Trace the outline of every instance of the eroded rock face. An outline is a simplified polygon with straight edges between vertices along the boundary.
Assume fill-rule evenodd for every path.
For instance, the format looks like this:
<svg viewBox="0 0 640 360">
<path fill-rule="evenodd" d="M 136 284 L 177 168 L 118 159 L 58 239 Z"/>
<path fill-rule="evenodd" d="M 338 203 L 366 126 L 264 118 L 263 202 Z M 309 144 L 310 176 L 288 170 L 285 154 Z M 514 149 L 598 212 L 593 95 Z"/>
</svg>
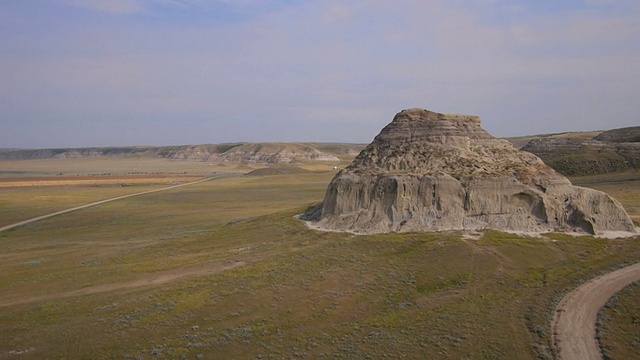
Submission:
<svg viewBox="0 0 640 360">
<path fill-rule="evenodd" d="M 466 229 L 475 230 L 487 228 L 525 232 L 574 231 L 596 234 L 605 231 L 634 231 L 634 225 L 620 204 L 614 199 L 602 192 L 573 186 L 568 179 L 554 171 L 533 154 L 515 149 L 508 141 L 494 138 L 480 127 L 480 118 L 474 116 L 438 114 L 421 108 L 401 111 L 356 158 L 350 166 L 338 173 L 329 185 L 323 203 L 302 216 L 319 228 L 360 233 L 408 232 Z"/>
<path fill-rule="evenodd" d="M 200 145 L 179 147 L 167 155 L 172 159 L 203 161 L 216 162 L 232 162 L 244 164 L 273 164 L 290 163 L 304 160 L 325 161 L 340 161 L 337 157 L 321 152 L 313 147 L 296 144 L 260 143 L 253 144 L 239 144 L 228 149 L 222 148 L 215 145 Z"/>
</svg>

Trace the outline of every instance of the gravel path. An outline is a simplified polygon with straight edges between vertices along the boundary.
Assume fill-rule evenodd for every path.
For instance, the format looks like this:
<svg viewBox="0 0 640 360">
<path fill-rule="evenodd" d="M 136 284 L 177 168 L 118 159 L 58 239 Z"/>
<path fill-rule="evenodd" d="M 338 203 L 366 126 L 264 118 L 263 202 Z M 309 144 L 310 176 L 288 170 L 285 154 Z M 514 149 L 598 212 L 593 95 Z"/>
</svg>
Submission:
<svg viewBox="0 0 640 360">
<path fill-rule="evenodd" d="M 563 360 L 601 360 L 602 356 L 596 338 L 596 323 L 599 310 L 605 305 L 609 298 L 632 282 L 640 281 L 640 263 L 635 264 L 595 278 L 578 287 L 565 296 L 559 303 L 554 314 L 553 325 L 553 331 L 554 343 L 559 351 L 559 358 Z"/>
</svg>

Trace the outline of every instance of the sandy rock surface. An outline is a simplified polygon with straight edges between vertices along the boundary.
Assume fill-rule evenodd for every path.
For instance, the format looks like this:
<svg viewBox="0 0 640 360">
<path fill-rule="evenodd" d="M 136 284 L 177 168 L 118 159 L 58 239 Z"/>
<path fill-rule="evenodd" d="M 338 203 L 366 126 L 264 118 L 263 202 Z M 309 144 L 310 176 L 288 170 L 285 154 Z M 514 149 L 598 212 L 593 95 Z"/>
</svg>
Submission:
<svg viewBox="0 0 640 360">
<path fill-rule="evenodd" d="M 475 230 L 490 228 L 500 230 L 532 232 L 558 231 L 597 234 L 609 231 L 635 232 L 633 223 L 618 201 L 604 193 L 595 190 L 573 186 L 567 178 L 557 173 L 533 154 L 515 149 L 508 141 L 494 138 L 481 128 L 479 116 L 441 114 L 421 109 L 402 110 L 355 159 L 351 165 L 337 174 L 328 187 L 323 203 L 301 217 L 313 222 L 313 226 L 321 229 L 367 233 L 430 231 L 468 229 Z"/>
</svg>

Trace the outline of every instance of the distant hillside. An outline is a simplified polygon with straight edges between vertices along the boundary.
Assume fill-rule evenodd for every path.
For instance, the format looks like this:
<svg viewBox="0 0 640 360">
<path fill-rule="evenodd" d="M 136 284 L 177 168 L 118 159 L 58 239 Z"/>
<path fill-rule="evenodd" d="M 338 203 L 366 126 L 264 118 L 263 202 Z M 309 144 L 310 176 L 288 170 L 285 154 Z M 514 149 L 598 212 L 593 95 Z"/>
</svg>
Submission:
<svg viewBox="0 0 640 360">
<path fill-rule="evenodd" d="M 258 176 L 281 175 L 307 173 L 308 171 L 299 167 L 287 164 L 278 164 L 273 166 L 262 168 L 256 169 L 249 172 L 245 175 L 252 176 Z"/>
<path fill-rule="evenodd" d="M 556 135 L 532 137 L 528 143 L 520 149 L 533 153 L 541 158 L 545 163 L 564 175 L 571 176 L 592 175 L 622 171 L 634 168 L 640 168 L 640 127 L 631 127 L 627 128 L 589 133 L 568 133 L 563 136 Z"/>
<path fill-rule="evenodd" d="M 619 143 L 635 143 L 640 142 L 640 126 L 635 127 L 629 127 L 611 130 L 606 131 L 595 137 L 596 140 L 608 142 Z"/>
<path fill-rule="evenodd" d="M 222 144 L 188 145 L 156 147 L 135 146 L 131 147 L 105 147 L 54 149 L 0 149 L 0 160 L 56 159 L 62 158 L 117 157 L 150 158 L 164 158 L 179 161 L 197 161 L 223 164 L 228 163 L 246 165 L 261 165 L 291 164 L 320 161 L 329 162 L 349 161 L 366 147 L 362 144 L 328 143 L 230 143 Z M 564 175 L 570 176 L 591 175 L 621 171 L 632 168 L 640 168 L 640 126 L 603 131 L 579 132 L 570 132 L 506 138 L 517 148 L 533 153 L 541 158 L 545 163 Z M 292 168 L 281 168 L 271 172 L 283 172 L 296 171 Z"/>
<path fill-rule="evenodd" d="M 58 159 L 63 158 L 116 157 L 165 158 L 175 160 L 213 162 L 228 162 L 244 164 L 270 164 L 293 163 L 304 161 L 322 161 L 339 162 L 342 156 L 354 156 L 365 146 L 349 144 L 282 143 L 237 143 L 233 144 L 216 144 L 151 147 L 107 147 L 56 149 L 28 149 L 18 150 L 12 149 L 0 150 L 0 160 Z"/>
<path fill-rule="evenodd" d="M 600 135 L 604 131 L 593 131 L 589 132 L 568 132 L 548 134 L 532 135 L 528 136 L 504 138 L 512 143 L 513 143 L 516 148 L 520 149 L 526 145 L 532 140 L 549 139 L 566 139 L 566 138 L 579 140 L 590 139 Z"/>
</svg>

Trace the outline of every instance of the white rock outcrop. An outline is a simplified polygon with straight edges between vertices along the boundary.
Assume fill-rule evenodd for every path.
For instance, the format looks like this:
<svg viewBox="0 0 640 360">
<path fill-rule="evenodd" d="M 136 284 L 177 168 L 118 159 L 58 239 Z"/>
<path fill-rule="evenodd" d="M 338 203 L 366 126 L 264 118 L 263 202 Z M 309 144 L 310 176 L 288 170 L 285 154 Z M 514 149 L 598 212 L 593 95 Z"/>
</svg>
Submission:
<svg viewBox="0 0 640 360">
<path fill-rule="evenodd" d="M 476 230 L 488 228 L 507 231 L 540 232 L 556 231 L 598 234 L 608 231 L 635 232 L 634 224 L 618 201 L 600 191 L 573 186 L 567 178 L 557 173 L 533 154 L 515 149 L 508 141 L 494 138 L 481 128 L 479 116 L 445 115 L 421 109 L 411 109 L 400 112 L 356 158 L 350 166 L 340 171 L 329 184 L 323 203 L 302 215 L 302 219 L 313 222 L 313 226 L 323 229 L 367 233 L 432 231 L 465 229 Z"/>
</svg>

